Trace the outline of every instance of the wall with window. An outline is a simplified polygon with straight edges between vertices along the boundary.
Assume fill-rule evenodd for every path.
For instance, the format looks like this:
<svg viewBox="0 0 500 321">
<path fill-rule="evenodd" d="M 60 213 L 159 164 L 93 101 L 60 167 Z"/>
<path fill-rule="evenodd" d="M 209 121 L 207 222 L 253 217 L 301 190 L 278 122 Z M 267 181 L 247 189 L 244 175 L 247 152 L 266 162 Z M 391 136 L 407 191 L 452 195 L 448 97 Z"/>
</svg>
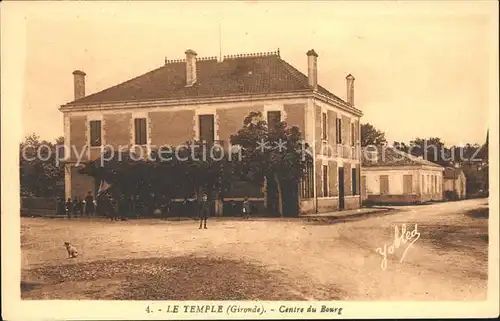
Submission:
<svg viewBox="0 0 500 321">
<path fill-rule="evenodd" d="M 331 157 L 355 160 L 360 160 L 360 117 L 330 105 L 319 102 L 314 102 L 315 144 L 316 154 Z"/>
<path fill-rule="evenodd" d="M 404 203 L 423 202 L 431 200 L 442 200 L 442 191 L 439 183 L 442 179 L 442 169 L 438 168 L 426 169 L 419 167 L 403 169 L 385 168 L 363 168 L 361 192 L 363 193 L 363 199 L 376 202 L 385 203 Z"/>
</svg>

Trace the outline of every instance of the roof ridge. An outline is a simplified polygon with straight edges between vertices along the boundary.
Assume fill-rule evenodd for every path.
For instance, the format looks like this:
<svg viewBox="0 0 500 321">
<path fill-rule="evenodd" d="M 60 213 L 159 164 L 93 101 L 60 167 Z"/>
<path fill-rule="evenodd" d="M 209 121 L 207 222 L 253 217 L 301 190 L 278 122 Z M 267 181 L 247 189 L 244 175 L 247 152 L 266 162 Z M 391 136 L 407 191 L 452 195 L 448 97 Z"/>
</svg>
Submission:
<svg viewBox="0 0 500 321">
<path fill-rule="evenodd" d="M 186 62 L 186 59 L 184 58 L 180 59 L 165 59 L 165 64 L 173 63 L 177 63 Z M 217 60 L 217 56 L 208 56 L 206 57 L 201 57 L 195 59 L 198 61 L 216 60 Z"/>
<path fill-rule="evenodd" d="M 280 57 L 280 53 L 279 49 L 276 51 L 265 52 L 255 53 L 246 53 L 238 54 L 224 55 L 223 58 L 224 60 L 227 59 L 250 58 L 263 57 L 276 56 Z"/>
</svg>

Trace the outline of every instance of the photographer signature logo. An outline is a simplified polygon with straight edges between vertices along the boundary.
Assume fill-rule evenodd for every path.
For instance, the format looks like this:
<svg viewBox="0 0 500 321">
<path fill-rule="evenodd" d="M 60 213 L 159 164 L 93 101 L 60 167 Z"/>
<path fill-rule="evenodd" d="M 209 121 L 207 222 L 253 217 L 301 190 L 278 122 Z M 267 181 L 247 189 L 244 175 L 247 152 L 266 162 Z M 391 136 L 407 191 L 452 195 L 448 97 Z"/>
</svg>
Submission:
<svg viewBox="0 0 500 321">
<path fill-rule="evenodd" d="M 384 244 L 383 248 L 381 247 L 377 248 L 375 252 L 379 253 L 382 257 L 381 267 L 384 271 L 387 267 L 387 258 L 388 254 L 394 254 L 395 250 L 404 245 L 408 243 L 401 257 L 400 262 L 403 262 L 405 256 L 409 249 L 420 237 L 420 233 L 418 231 L 418 227 L 416 223 L 412 232 L 406 230 L 406 224 L 403 224 L 401 228 L 401 234 L 397 225 L 395 228 L 394 233 L 394 239 L 392 244 Z"/>
</svg>

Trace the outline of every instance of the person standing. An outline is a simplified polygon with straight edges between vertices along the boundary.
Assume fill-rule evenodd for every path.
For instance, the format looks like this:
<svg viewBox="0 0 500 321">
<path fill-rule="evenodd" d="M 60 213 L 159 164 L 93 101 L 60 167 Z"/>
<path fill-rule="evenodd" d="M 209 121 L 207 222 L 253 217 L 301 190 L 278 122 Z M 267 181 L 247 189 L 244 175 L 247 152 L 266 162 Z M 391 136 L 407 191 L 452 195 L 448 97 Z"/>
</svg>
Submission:
<svg viewBox="0 0 500 321">
<path fill-rule="evenodd" d="M 128 210 L 126 204 L 126 198 L 124 194 L 120 194 L 117 200 L 117 207 L 116 205 L 117 211 L 117 220 L 119 215 L 119 217 L 121 221 L 126 221 L 126 215 Z"/>
<path fill-rule="evenodd" d="M 117 221 L 118 219 L 118 200 L 114 197 L 111 194 L 108 199 L 109 201 L 109 205 L 110 217 L 112 221 Z"/>
<path fill-rule="evenodd" d="M 73 216 L 75 216 L 76 217 L 78 212 L 79 208 L 78 209 L 79 204 L 78 200 L 76 196 L 74 196 L 72 203 L 72 212 Z"/>
<path fill-rule="evenodd" d="M 64 198 L 60 197 L 59 197 L 57 201 L 57 215 L 61 215 L 62 216 L 66 215 L 65 204 Z"/>
<path fill-rule="evenodd" d="M 80 217 L 83 216 L 84 205 L 84 201 L 79 197 L 77 199 L 78 205 L 78 209 Z"/>
<path fill-rule="evenodd" d="M 209 214 L 210 208 L 210 203 L 208 199 L 207 193 L 203 193 L 202 197 L 201 197 L 199 209 L 200 211 L 199 218 L 200 216 L 200 224 L 199 229 L 203 228 L 202 227 L 202 223 L 204 225 L 204 229 L 207 229 L 207 219 Z"/>
<path fill-rule="evenodd" d="M 245 197 L 243 203 L 242 209 L 243 213 L 243 217 L 246 219 L 249 219 L 250 215 L 250 204 L 248 198 L 249 197 Z"/>
<path fill-rule="evenodd" d="M 73 209 L 73 204 L 71 198 L 68 198 L 65 204 L 65 210 L 68 217 L 69 218 L 71 218 L 71 216 Z"/>
<path fill-rule="evenodd" d="M 91 191 L 88 191 L 88 194 L 85 199 L 85 211 L 87 216 L 89 217 L 94 215 L 94 200 Z"/>
</svg>

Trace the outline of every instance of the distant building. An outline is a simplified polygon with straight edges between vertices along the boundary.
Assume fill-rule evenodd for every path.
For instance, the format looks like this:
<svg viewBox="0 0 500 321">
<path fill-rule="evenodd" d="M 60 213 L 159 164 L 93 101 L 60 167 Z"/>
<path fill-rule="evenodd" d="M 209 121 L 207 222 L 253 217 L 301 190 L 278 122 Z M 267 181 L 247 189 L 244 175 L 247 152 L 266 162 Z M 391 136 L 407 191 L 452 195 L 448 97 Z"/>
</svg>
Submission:
<svg viewBox="0 0 500 321">
<path fill-rule="evenodd" d="M 83 196 L 90 190 L 95 192 L 100 184 L 90 177 L 80 174 L 75 166 L 76 154 L 85 150 L 84 160 L 93 160 L 99 157 L 102 147 L 107 145 L 152 148 L 164 145 L 175 146 L 190 141 L 218 142 L 227 148 L 231 136 L 241 128 L 244 119 L 251 111 L 260 111 L 270 125 L 283 120 L 289 125 L 299 127 L 305 139 L 312 148 L 313 165 L 298 187 L 287 186 L 297 194 L 295 202 L 285 202 L 285 212 L 294 214 L 360 208 L 359 182 L 360 170 L 360 119 L 362 112 L 354 106 L 354 78 L 351 74 L 346 77 L 346 99 L 342 99 L 319 85 L 317 65 L 318 55 L 313 49 L 307 52 L 307 76 L 281 58 L 279 52 L 225 56 L 220 61 L 215 57 L 197 58 L 197 53 L 192 50 L 186 50 L 185 59 L 166 60 L 163 66 L 125 82 L 91 95 L 85 95 L 85 72 L 73 71 L 75 100 L 62 106 L 66 149 L 72 153 L 67 153 L 65 183 L 66 197 Z M 235 186 L 223 200 L 241 201 L 245 195 L 270 210 L 277 208 L 270 181 L 267 186 L 251 191 L 235 181 Z M 217 204 L 216 209 L 223 209 L 225 204 Z"/>
<path fill-rule="evenodd" d="M 430 201 L 438 201 L 443 199 L 443 167 L 439 165 L 423 159 L 403 152 L 392 147 L 382 146 L 375 148 L 367 148 L 362 151 L 362 165 L 361 188 L 363 200 L 375 203 L 398 204 L 420 203 Z"/>
<path fill-rule="evenodd" d="M 464 199 L 466 196 L 466 185 L 467 187 L 466 177 L 462 169 L 450 167 L 446 167 L 444 171 L 443 187 L 444 193 L 444 197 L 447 199 Z"/>
</svg>

